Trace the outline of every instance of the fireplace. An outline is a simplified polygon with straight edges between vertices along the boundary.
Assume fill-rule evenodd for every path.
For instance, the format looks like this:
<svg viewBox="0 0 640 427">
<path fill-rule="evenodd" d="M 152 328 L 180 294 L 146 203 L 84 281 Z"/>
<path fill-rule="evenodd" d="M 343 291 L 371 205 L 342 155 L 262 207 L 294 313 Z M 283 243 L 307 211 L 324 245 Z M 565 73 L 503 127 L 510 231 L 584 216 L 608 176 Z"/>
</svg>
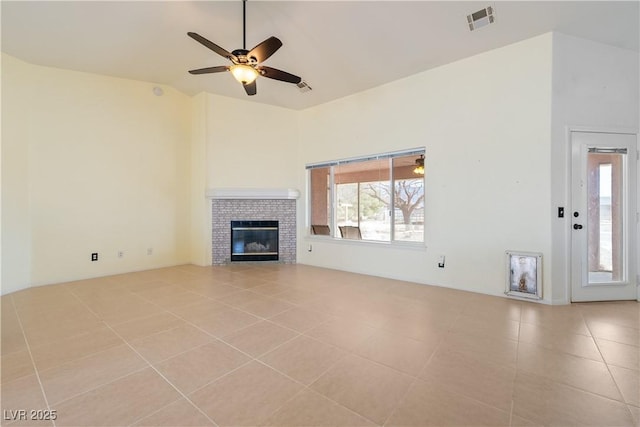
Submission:
<svg viewBox="0 0 640 427">
<path fill-rule="evenodd" d="M 231 221 L 231 261 L 277 261 L 279 258 L 278 243 L 279 239 L 279 225 L 278 221 L 251 220 L 249 221 Z"/>
<path fill-rule="evenodd" d="M 231 257 L 231 221 L 243 220 L 248 221 L 278 221 L 278 256 L 277 261 L 270 261 L 287 264 L 295 264 L 297 251 L 297 201 L 299 194 L 298 190 L 283 188 L 266 188 L 262 189 L 240 188 L 212 188 L 207 191 L 207 197 L 211 199 L 211 265 L 224 265 L 232 262 Z"/>
</svg>

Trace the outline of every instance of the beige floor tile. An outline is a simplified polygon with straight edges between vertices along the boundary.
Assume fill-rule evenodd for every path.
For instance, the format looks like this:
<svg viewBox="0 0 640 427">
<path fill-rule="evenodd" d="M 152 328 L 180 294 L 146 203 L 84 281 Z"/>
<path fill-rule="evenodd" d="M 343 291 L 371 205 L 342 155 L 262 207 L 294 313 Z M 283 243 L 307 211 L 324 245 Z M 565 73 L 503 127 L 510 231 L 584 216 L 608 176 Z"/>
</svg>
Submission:
<svg viewBox="0 0 640 427">
<path fill-rule="evenodd" d="M 192 322 L 217 313 L 228 310 L 229 306 L 220 303 L 209 299 L 201 297 L 197 303 L 174 308 L 170 310 L 174 314 L 187 321 Z"/>
<path fill-rule="evenodd" d="M 347 427 L 374 426 L 376 425 L 357 414 L 314 392 L 309 390 L 305 390 L 289 401 L 264 423 L 265 426 L 342 426 Z"/>
<path fill-rule="evenodd" d="M 597 304 L 577 304 L 576 307 L 580 308 L 583 315 L 588 322 L 599 322 L 611 324 L 634 329 L 640 329 L 640 312 L 638 309 L 638 303 L 634 301 L 629 301 L 625 302 L 605 302 Z"/>
<path fill-rule="evenodd" d="M 0 324 L 0 354 L 5 355 L 15 352 L 27 350 L 27 346 L 22 329 L 19 323 L 17 316 L 14 312 L 8 310 L 1 313 Z"/>
<path fill-rule="evenodd" d="M 489 406 L 469 398 L 441 389 L 437 385 L 420 380 L 416 380 L 387 423 L 388 426 L 509 426 L 509 413 Z"/>
<path fill-rule="evenodd" d="M 553 381 L 539 376 L 518 372 L 515 382 L 513 414 L 531 421 L 545 425 L 570 426 L 627 426 L 632 424 L 631 416 L 625 404 L 562 384 Z"/>
<path fill-rule="evenodd" d="M 232 295 L 236 293 L 242 292 L 242 289 L 227 284 L 223 284 L 219 284 L 202 286 L 197 286 L 189 287 L 189 290 L 200 295 L 210 298 L 217 299 L 223 298 Z"/>
<path fill-rule="evenodd" d="M 184 325 L 169 330 L 145 337 L 135 341 L 131 342 L 131 346 L 142 355 L 145 359 L 151 363 L 155 363 L 169 358 L 193 348 L 207 343 L 213 341 L 212 337 L 190 325 Z"/>
<path fill-rule="evenodd" d="M 220 299 L 220 301 L 248 313 L 262 318 L 266 318 L 274 316 L 294 307 L 291 304 L 274 298 L 268 297 L 249 291 L 244 291 L 244 292 L 233 294 L 227 297 Z"/>
<path fill-rule="evenodd" d="M 518 345 L 517 341 L 500 338 L 472 335 L 461 333 L 450 333 L 445 335 L 440 344 L 440 350 L 447 352 L 454 352 L 472 354 L 479 360 L 497 364 L 502 366 L 515 367 L 516 363 Z"/>
<path fill-rule="evenodd" d="M 572 306 L 547 306 L 541 305 L 527 304 L 522 306 L 521 315 L 521 322 L 534 324 L 558 331 L 587 335 L 591 335 L 580 310 Z"/>
<path fill-rule="evenodd" d="M 269 282 L 258 277 L 254 274 L 234 274 L 231 279 L 230 282 L 231 285 L 242 289 L 252 289 L 256 287 L 263 286 Z"/>
<path fill-rule="evenodd" d="M 62 364 L 77 359 L 120 345 L 124 343 L 115 333 L 108 328 L 104 327 L 85 334 L 72 337 L 55 342 L 37 346 L 32 346 L 31 350 L 36 366 L 40 371 L 48 369 Z"/>
<path fill-rule="evenodd" d="M 191 400 L 219 425 L 252 426 L 261 424 L 270 415 L 301 390 L 303 387 L 273 370 L 257 362 L 250 363 L 223 377 L 219 380 L 200 389 L 189 396 Z"/>
<path fill-rule="evenodd" d="M 175 386 L 184 393 L 187 394 L 199 388 L 247 362 L 251 359 L 238 351 L 219 341 L 215 341 L 193 349 L 164 361 L 156 365 L 157 369 Z"/>
<path fill-rule="evenodd" d="M 347 353 L 337 348 L 310 338 L 303 336 L 299 336 L 259 358 L 270 366 L 296 380 L 308 385 L 314 381 L 341 358 Z"/>
<path fill-rule="evenodd" d="M 416 376 L 421 371 L 436 348 L 437 344 L 420 341 L 396 335 L 389 332 L 380 330 L 374 333 L 371 337 L 367 339 L 354 350 L 355 353 L 366 358 L 388 366 L 413 376 Z"/>
<path fill-rule="evenodd" d="M 273 282 L 267 282 L 265 284 L 251 288 L 251 291 L 258 294 L 266 296 L 274 296 L 283 292 L 288 291 L 294 290 L 295 289 L 283 283 Z"/>
<path fill-rule="evenodd" d="M 392 369 L 354 355 L 349 355 L 342 359 L 332 368 L 310 386 L 314 390 L 367 418 L 378 424 L 383 424 L 392 411 L 406 392 L 413 378 Z"/>
<path fill-rule="evenodd" d="M 565 332 L 557 332 L 552 329 L 548 329 L 538 325 L 526 323 L 522 323 L 520 329 L 520 342 L 537 345 L 552 350 L 556 350 L 577 356 L 591 359 L 602 362 L 603 360 L 593 338 L 590 336 Z"/>
<path fill-rule="evenodd" d="M 96 316 L 83 304 L 71 296 L 72 301 L 64 300 L 59 303 L 53 302 L 49 305 L 44 306 L 36 305 L 28 305 L 18 309 L 17 312 L 23 327 L 26 330 L 43 326 L 51 326 L 50 323 L 60 323 L 71 320 L 78 321 L 95 320 Z"/>
<path fill-rule="evenodd" d="M 630 412 L 635 423 L 634 426 L 639 427 L 640 427 L 640 407 L 633 406 L 631 405 L 627 405 L 627 407 Z"/>
<path fill-rule="evenodd" d="M 293 288 L 292 289 L 279 293 L 273 297 L 278 299 L 283 300 L 292 304 L 299 305 L 314 302 L 318 297 L 317 293 L 301 289 Z"/>
<path fill-rule="evenodd" d="M 386 413 L 396 414 L 395 423 L 501 425 L 514 395 L 511 425 L 637 425 L 640 421 L 638 349 L 640 345 L 640 310 L 637 302 L 611 302 L 550 306 L 303 265 L 236 263 L 226 266 L 204 267 L 185 265 L 33 288 L 0 297 L 2 407 L 46 409 L 43 392 L 28 357 L 27 337 L 35 364 L 53 401 L 78 393 L 54 406 L 62 411 L 58 425 L 133 425 L 211 425 L 211 421 L 174 387 L 197 396 L 222 424 L 266 424 L 347 425 L 385 422 Z M 124 377 L 131 361 L 120 335 L 152 360 L 158 372 L 143 367 Z M 428 387 L 404 400 L 406 380 Z M 226 339 L 246 350 L 234 349 Z M 243 350 L 258 356 L 255 362 Z M 420 370 L 425 353 L 428 363 Z"/>
<path fill-rule="evenodd" d="M 24 376 L 35 374 L 35 369 L 29 353 L 26 349 L 21 351 L 14 352 L 0 357 L 0 381 L 2 383 L 14 380 Z"/>
<path fill-rule="evenodd" d="M 141 297 L 149 301 L 153 301 L 167 297 L 176 296 L 185 293 L 189 292 L 186 288 L 173 284 L 166 283 L 165 285 L 144 289 L 133 290 L 132 292 Z"/>
<path fill-rule="evenodd" d="M 93 332 L 104 327 L 104 324 L 98 319 L 90 315 L 81 318 L 77 317 L 62 318 L 55 320 L 51 320 L 41 324 L 24 325 L 24 330 L 29 346 L 33 347 L 50 343 L 54 343 L 64 339 Z"/>
<path fill-rule="evenodd" d="M 307 309 L 295 307 L 270 318 L 269 320 L 277 324 L 302 333 L 324 322 L 330 318 L 328 315 Z"/>
<path fill-rule="evenodd" d="M 470 304 L 466 304 L 463 308 L 462 315 L 473 319 L 480 319 L 494 322 L 500 320 L 505 320 L 520 321 L 522 313 L 523 302 L 505 298 L 497 298 L 487 295 L 478 294 L 471 297 Z"/>
<path fill-rule="evenodd" d="M 515 373 L 515 368 L 499 365 L 489 362 L 476 359 L 473 354 L 452 352 L 445 352 L 438 349 L 419 377 L 430 384 L 436 384 L 439 388 L 471 398 L 509 413 L 511 406 L 511 398 Z"/>
<path fill-rule="evenodd" d="M 640 346 L 640 329 L 636 329 L 622 326 L 615 324 L 593 321 L 588 321 L 587 323 L 591 332 L 594 337 L 629 345 Z"/>
<path fill-rule="evenodd" d="M 1 396 L 0 405 L 3 414 L 7 411 L 30 410 L 48 409 L 47 408 L 41 387 L 35 374 L 16 379 L 12 381 L 4 382 L 0 385 Z"/>
<path fill-rule="evenodd" d="M 477 317 L 473 317 L 465 315 L 461 315 L 452 325 L 451 330 L 456 333 L 461 333 L 516 340 L 518 339 L 520 322 L 506 318 L 494 317 L 490 317 L 480 322 Z"/>
<path fill-rule="evenodd" d="M 147 317 L 135 319 L 124 323 L 117 324 L 112 327 L 114 331 L 127 341 L 133 341 L 139 339 L 183 325 L 186 323 L 173 314 L 166 312 L 162 312 Z"/>
<path fill-rule="evenodd" d="M 429 343 L 436 346 L 442 339 L 448 331 L 451 324 L 455 320 L 453 316 L 449 319 L 442 321 L 438 321 L 442 319 L 424 319 L 419 316 L 409 316 L 405 317 L 393 317 L 384 325 L 381 328 L 393 334 Z"/>
<path fill-rule="evenodd" d="M 223 338 L 224 341 L 234 347 L 254 357 L 257 357 L 270 351 L 298 335 L 297 332 L 281 327 L 273 323 L 266 321 L 262 321 L 238 331 Z"/>
<path fill-rule="evenodd" d="M 164 311 L 164 309 L 137 296 L 131 296 L 133 297 L 105 304 L 95 309 L 95 311 L 100 318 L 111 325 L 114 325 L 136 319 L 150 316 Z"/>
<path fill-rule="evenodd" d="M 182 426 L 187 427 L 212 426 L 216 425 L 210 419 L 184 398 L 163 408 L 157 412 L 142 419 L 134 424 L 134 426 L 147 427 L 171 427 Z"/>
<path fill-rule="evenodd" d="M 68 288 L 62 284 L 53 285 L 32 287 L 12 294 L 13 301 L 15 306 L 18 311 L 28 306 L 39 306 L 44 309 L 52 307 L 51 301 L 68 301 L 74 299 Z"/>
<path fill-rule="evenodd" d="M 42 371 L 39 374 L 45 393 L 51 406 L 81 393 L 85 392 L 141 369 L 148 365 L 126 345 L 122 345 L 113 348 Z"/>
<path fill-rule="evenodd" d="M 623 396 L 624 400 L 627 404 L 634 405 L 640 408 L 640 372 L 635 370 L 614 366 L 609 366 L 610 371 Z"/>
<path fill-rule="evenodd" d="M 543 424 L 534 422 L 523 418 L 516 415 L 512 415 L 511 422 L 511 427 L 543 427 Z"/>
<path fill-rule="evenodd" d="M 541 376 L 616 400 L 623 400 L 605 364 L 603 363 L 527 344 L 521 343 L 518 350 L 518 370 Z"/>
<path fill-rule="evenodd" d="M 192 320 L 192 323 L 209 333 L 218 337 L 223 337 L 233 333 L 250 325 L 259 322 L 259 318 L 235 309 L 231 309 L 212 314 L 196 319 Z"/>
<path fill-rule="evenodd" d="M 362 322 L 341 318 L 334 318 L 307 331 L 305 334 L 311 337 L 332 345 L 351 351 L 357 347 L 368 338 L 375 333 L 377 329 L 370 326 Z"/>
<path fill-rule="evenodd" d="M 640 348 L 633 346 L 619 343 L 598 338 L 596 338 L 596 342 L 606 363 L 612 365 L 628 368 L 629 369 L 640 370 Z"/>
<path fill-rule="evenodd" d="M 180 398 L 180 394 L 150 367 L 73 398 L 57 405 L 58 417 L 56 421 L 56 426 L 118 426 L 127 425 L 135 421 L 155 412 Z"/>
<path fill-rule="evenodd" d="M 172 295 L 167 296 L 153 300 L 152 302 L 157 305 L 169 310 L 173 309 L 187 306 L 201 302 L 204 296 L 188 291 L 183 293 Z"/>
</svg>

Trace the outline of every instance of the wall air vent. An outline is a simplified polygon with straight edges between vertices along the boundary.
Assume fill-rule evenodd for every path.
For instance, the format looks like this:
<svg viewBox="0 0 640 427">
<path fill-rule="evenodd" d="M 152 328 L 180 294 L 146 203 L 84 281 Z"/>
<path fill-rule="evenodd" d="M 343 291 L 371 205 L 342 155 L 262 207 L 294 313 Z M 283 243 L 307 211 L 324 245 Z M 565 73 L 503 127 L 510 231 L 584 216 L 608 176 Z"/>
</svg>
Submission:
<svg viewBox="0 0 640 427">
<path fill-rule="evenodd" d="M 302 93 L 308 92 L 312 90 L 312 88 L 306 81 L 302 81 L 299 83 L 297 83 L 297 87 L 299 88 Z"/>
<path fill-rule="evenodd" d="M 467 16 L 467 21 L 470 31 L 472 31 L 490 24 L 494 23 L 495 19 L 495 9 L 491 6 L 482 9 Z"/>
</svg>

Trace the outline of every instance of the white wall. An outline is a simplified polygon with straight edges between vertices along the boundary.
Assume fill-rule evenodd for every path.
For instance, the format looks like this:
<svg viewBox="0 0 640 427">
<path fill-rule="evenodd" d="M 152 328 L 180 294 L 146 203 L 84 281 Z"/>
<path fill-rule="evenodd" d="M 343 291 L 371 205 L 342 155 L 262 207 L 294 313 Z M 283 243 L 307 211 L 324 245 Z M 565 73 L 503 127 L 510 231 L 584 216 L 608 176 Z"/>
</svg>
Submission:
<svg viewBox="0 0 640 427">
<path fill-rule="evenodd" d="M 295 185 L 297 176 L 296 157 L 298 140 L 297 111 L 221 96 L 208 94 L 207 107 L 207 188 L 286 188 Z"/>
<path fill-rule="evenodd" d="M 298 262 L 499 295 L 505 290 L 505 250 L 543 252 L 545 301 L 552 295 L 549 268 L 551 262 L 550 215 L 550 136 L 552 35 L 547 34 L 435 69 L 352 96 L 303 111 L 301 115 L 298 188 L 305 189 L 304 164 L 422 146 L 426 147 L 426 249 L 406 249 L 384 245 L 361 244 L 354 248 L 358 243 L 307 237 L 308 221 L 303 211 L 299 217 L 299 243 Z M 446 255 L 446 269 L 437 268 L 437 256 Z M 309 242 L 313 244 L 313 252 L 307 252 Z"/>
<path fill-rule="evenodd" d="M 29 194 L 29 152 L 30 114 L 30 101 L 32 97 L 32 67 L 9 56 L 2 55 L 2 206 L 2 272 L 0 287 L 3 293 L 11 292 L 29 286 L 31 279 L 31 240 Z"/>
<path fill-rule="evenodd" d="M 567 127 L 585 127 L 603 130 L 624 129 L 638 131 L 640 114 L 639 99 L 639 60 L 638 53 L 554 32 L 553 39 L 553 97 L 552 120 L 551 173 L 552 183 L 551 192 L 553 211 L 559 206 L 566 206 L 567 212 L 565 219 L 556 218 L 554 212 L 551 232 L 553 248 L 553 266 L 552 279 L 555 284 L 553 291 L 553 301 L 559 303 L 568 303 L 570 298 L 569 255 L 571 226 L 570 197 L 570 151 L 567 136 Z"/>
<path fill-rule="evenodd" d="M 191 121 L 191 101 L 188 97 L 168 87 L 164 87 L 164 96 L 158 97 L 152 93 L 153 84 L 30 65 L 3 55 L 3 98 L 2 123 L 10 128 L 3 135 L 3 233 L 3 293 L 30 285 L 38 285 L 181 263 L 189 260 L 189 164 Z M 98 262 L 89 261 L 92 251 L 101 254 Z M 124 251 L 124 258 L 117 258 L 118 251 Z M 147 255 L 147 248 L 153 248 L 153 255 Z"/>
</svg>

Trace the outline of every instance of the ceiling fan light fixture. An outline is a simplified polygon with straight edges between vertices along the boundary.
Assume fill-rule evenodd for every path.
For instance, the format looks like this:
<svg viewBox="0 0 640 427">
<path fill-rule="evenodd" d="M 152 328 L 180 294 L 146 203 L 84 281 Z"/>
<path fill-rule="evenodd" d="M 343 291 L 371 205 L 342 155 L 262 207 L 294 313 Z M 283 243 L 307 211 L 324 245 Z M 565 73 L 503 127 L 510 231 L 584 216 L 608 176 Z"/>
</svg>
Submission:
<svg viewBox="0 0 640 427">
<path fill-rule="evenodd" d="M 248 65 L 237 64 L 230 67 L 230 70 L 236 80 L 244 85 L 249 84 L 255 81 L 258 76 L 258 71 L 254 68 Z"/>
<path fill-rule="evenodd" d="M 421 157 L 415 160 L 416 167 L 414 168 L 413 173 L 421 175 L 424 175 L 425 171 L 424 170 L 424 155 L 419 156 Z"/>
</svg>

